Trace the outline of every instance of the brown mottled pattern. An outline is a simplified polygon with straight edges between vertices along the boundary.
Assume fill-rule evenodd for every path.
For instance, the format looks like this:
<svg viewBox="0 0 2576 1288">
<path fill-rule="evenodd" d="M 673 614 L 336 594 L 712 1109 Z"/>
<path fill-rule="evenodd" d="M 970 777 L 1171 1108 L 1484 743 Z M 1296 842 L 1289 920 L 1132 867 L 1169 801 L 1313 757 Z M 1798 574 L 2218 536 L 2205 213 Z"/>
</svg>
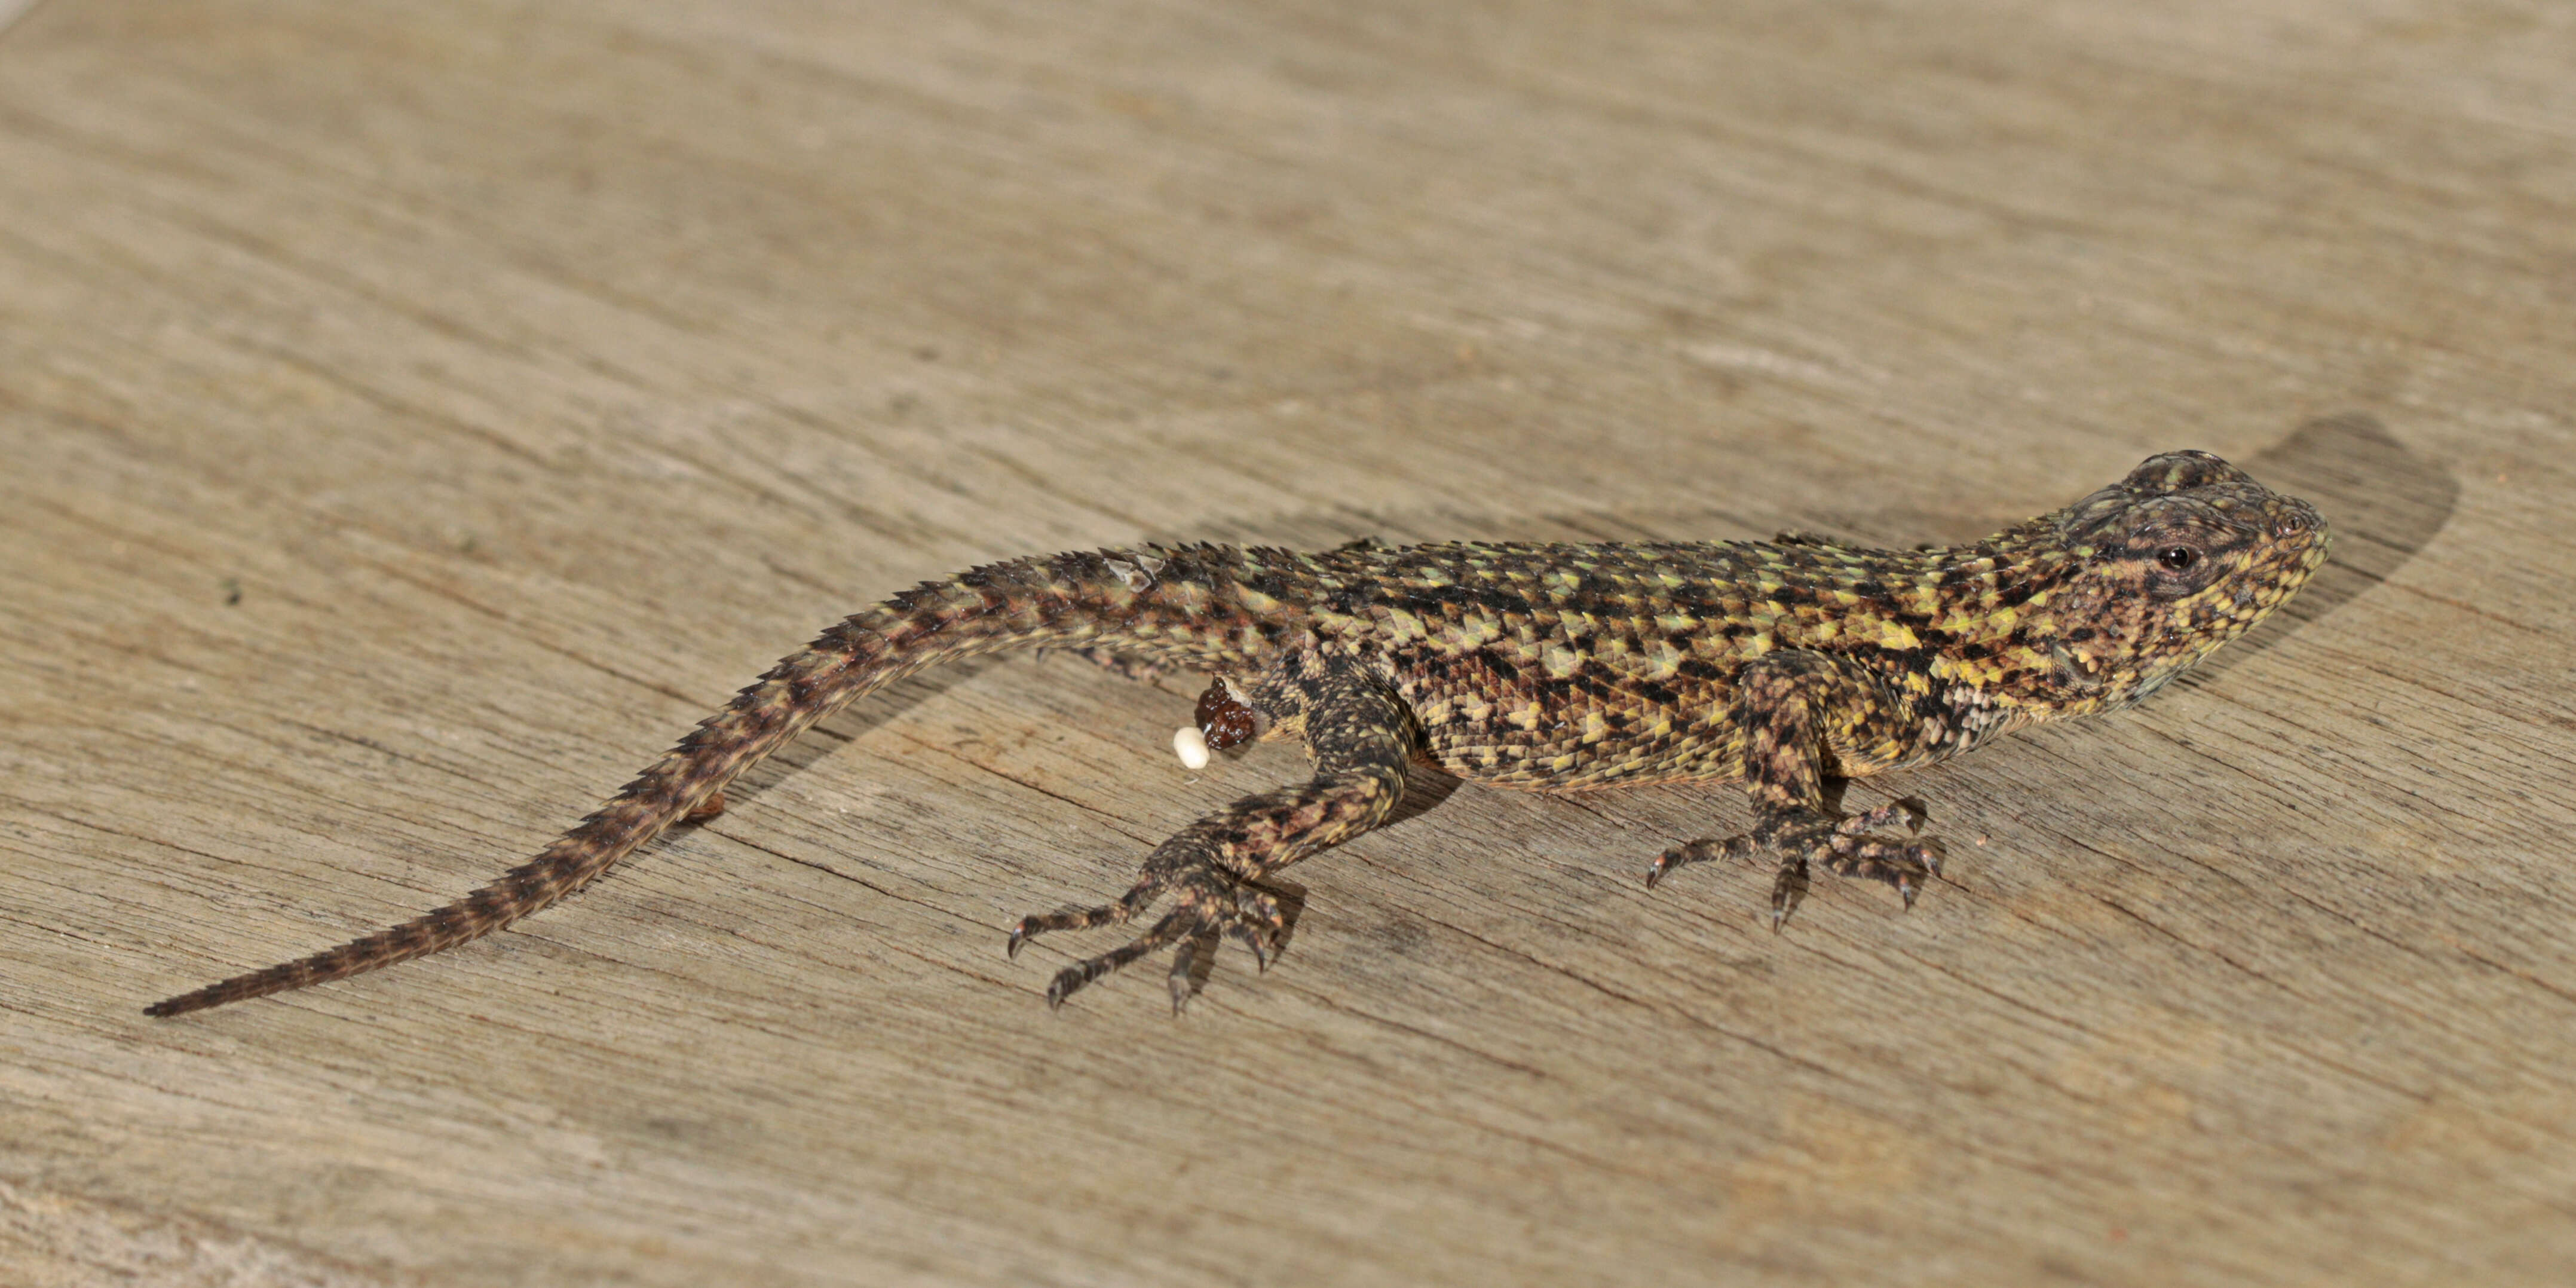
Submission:
<svg viewBox="0 0 2576 1288">
<path fill-rule="evenodd" d="M 1231 681 L 1277 736 L 1303 739 L 1317 770 L 1311 781 L 1248 797 L 1195 822 L 1151 852 L 1135 885 L 1114 903 L 1023 918 L 1008 941 L 1012 952 L 1037 933 L 1126 923 L 1166 900 L 1171 908 L 1133 942 L 1060 971 L 1047 992 L 1052 1003 L 1136 959 L 1171 948 L 1170 996 L 1184 1005 L 1209 951 L 1231 935 L 1266 964 L 1285 930 L 1282 910 L 1260 881 L 1291 863 L 1382 824 L 1402 795 L 1409 763 L 1426 758 L 1465 778 L 1514 787 L 1566 791 L 1681 779 L 1745 778 L 1757 811 L 1752 833 L 1674 845 L 1653 864 L 1649 885 L 1679 866 L 1716 857 L 1775 855 L 1774 926 L 1792 910 L 1813 865 L 1894 884 L 1909 904 L 1940 860 L 1934 842 L 1874 835 L 1874 829 L 1924 816 L 1910 800 L 1840 819 L 1825 810 L 1824 784 L 1945 758 L 2028 723 L 2129 707 L 2285 602 L 2326 558 L 2328 529 L 2307 503 L 2275 494 L 2207 452 L 2153 457 L 2116 485 L 1970 545 L 1910 551 L 1866 549 L 1801 535 L 1770 543 L 1352 546 L 1321 553 L 1201 546 L 1072 553 L 988 566 L 918 588 L 835 626 L 745 690 L 602 808 L 532 860 L 451 905 L 323 953 L 222 982 L 148 1008 L 165 1016 L 357 974 L 487 935 L 577 889 L 676 820 L 715 813 L 727 782 L 821 718 L 906 673 L 952 658 L 1016 647 L 1065 647 L 1136 670 L 1185 665 Z"/>
</svg>

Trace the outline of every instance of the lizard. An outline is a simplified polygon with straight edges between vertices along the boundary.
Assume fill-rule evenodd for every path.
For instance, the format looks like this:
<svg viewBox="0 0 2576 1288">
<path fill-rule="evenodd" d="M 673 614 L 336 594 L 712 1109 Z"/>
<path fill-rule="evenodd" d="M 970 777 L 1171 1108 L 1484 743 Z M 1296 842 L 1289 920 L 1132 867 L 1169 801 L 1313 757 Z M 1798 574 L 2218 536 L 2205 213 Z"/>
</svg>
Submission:
<svg viewBox="0 0 2576 1288">
<path fill-rule="evenodd" d="M 820 720 L 885 685 L 940 662 L 1018 648 L 1071 648 L 1133 673 L 1183 666 L 1215 677 L 1196 714 L 1212 746 L 1259 736 L 1303 742 L 1314 774 L 1209 812 L 1150 851 L 1134 884 L 1113 901 L 1027 916 L 1008 932 L 1009 955 L 1040 935 L 1144 923 L 1134 939 L 1056 972 L 1045 993 L 1052 1007 L 1109 973 L 1165 950 L 1176 1014 L 1196 991 L 1194 970 L 1229 937 L 1267 970 L 1288 925 L 1267 877 L 1388 821 L 1418 764 L 1498 787 L 1566 791 L 1688 780 L 1741 780 L 1753 806 L 1749 832 L 1673 844 L 1647 870 L 1647 886 L 1703 860 L 1772 858 L 1771 928 L 1778 933 L 1816 868 L 1894 886 L 1907 908 L 1939 870 L 1943 852 L 1912 797 L 1843 818 L 1827 805 L 1829 785 L 1944 760 L 2030 724 L 2130 708 L 2285 603 L 2326 559 L 2331 533 L 2318 512 L 2204 451 L 2161 453 L 2075 503 L 1962 545 L 1881 550 L 1798 533 L 1770 542 L 1352 544 L 1328 551 L 1155 544 L 1000 561 L 921 585 L 835 624 L 741 691 L 605 804 L 527 862 L 444 907 L 337 947 L 154 1003 L 146 1014 L 169 1016 L 347 977 L 467 943 L 555 903 L 673 824 L 713 816 L 728 782 Z"/>
</svg>

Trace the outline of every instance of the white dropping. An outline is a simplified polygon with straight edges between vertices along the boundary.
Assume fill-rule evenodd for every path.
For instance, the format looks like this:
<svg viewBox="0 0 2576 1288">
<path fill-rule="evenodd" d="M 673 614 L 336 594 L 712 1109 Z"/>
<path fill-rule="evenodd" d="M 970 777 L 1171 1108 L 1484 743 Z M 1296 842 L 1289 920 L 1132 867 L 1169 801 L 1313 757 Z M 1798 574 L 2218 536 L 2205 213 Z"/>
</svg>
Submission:
<svg viewBox="0 0 2576 1288">
<path fill-rule="evenodd" d="M 1205 768 L 1210 761 L 1210 751 L 1202 731 L 1194 726 L 1184 726 L 1176 731 L 1173 740 L 1173 748 L 1186 769 L 1194 771 Z"/>
</svg>

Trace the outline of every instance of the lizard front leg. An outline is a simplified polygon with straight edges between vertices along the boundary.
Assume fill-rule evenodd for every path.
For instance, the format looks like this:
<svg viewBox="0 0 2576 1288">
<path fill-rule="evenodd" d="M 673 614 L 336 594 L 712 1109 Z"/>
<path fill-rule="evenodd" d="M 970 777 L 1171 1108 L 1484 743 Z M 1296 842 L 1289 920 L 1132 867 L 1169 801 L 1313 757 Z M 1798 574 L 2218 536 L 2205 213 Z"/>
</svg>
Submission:
<svg viewBox="0 0 2576 1288">
<path fill-rule="evenodd" d="M 1062 969 L 1047 988 L 1050 1006 L 1057 1006 L 1086 985 L 1162 948 L 1174 948 L 1168 988 L 1177 1014 L 1194 991 L 1194 964 L 1229 934 L 1243 942 L 1265 969 L 1285 930 L 1285 916 L 1273 896 L 1257 887 L 1262 879 L 1299 860 L 1383 824 L 1403 795 L 1410 756 L 1418 739 L 1409 712 L 1392 693 L 1349 661 L 1308 652 L 1285 664 L 1256 687 L 1253 704 L 1277 720 L 1300 722 L 1317 774 L 1308 782 L 1247 797 L 1190 825 L 1151 852 L 1136 883 L 1114 903 L 1024 917 L 1007 944 L 1013 957 L 1027 940 L 1041 933 L 1128 923 L 1169 895 L 1175 906 L 1131 943 Z"/>
<path fill-rule="evenodd" d="M 1699 839 L 1666 850 L 1646 876 L 1650 888 L 1673 869 L 1698 861 L 1773 853 L 1779 862 L 1771 900 L 1774 930 L 1778 929 L 1807 889 L 1810 864 L 1818 862 L 1839 875 L 1879 879 L 1895 886 L 1908 907 L 1940 863 L 1938 842 L 1893 840 L 1870 833 L 1902 818 L 1919 831 L 1925 811 L 1909 798 L 1839 821 L 1824 809 L 1823 788 L 1828 760 L 1846 777 L 1856 777 L 1906 759 L 1912 747 L 1913 722 L 1872 674 L 1850 660 L 1814 651 L 1786 650 L 1763 655 L 1744 666 L 1738 677 L 1735 715 L 1744 738 L 1743 774 L 1758 815 L 1753 832 L 1723 840 Z"/>
</svg>

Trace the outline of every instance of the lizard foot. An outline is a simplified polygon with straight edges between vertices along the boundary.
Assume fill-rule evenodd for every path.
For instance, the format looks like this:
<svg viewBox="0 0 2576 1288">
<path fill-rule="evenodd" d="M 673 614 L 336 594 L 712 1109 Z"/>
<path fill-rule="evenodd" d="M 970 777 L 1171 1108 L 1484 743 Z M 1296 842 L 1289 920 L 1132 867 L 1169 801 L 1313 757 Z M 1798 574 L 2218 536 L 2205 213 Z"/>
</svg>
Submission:
<svg viewBox="0 0 2576 1288">
<path fill-rule="evenodd" d="M 1870 834 L 1873 830 L 1903 820 L 1911 832 L 1918 832 L 1929 813 L 1918 799 L 1904 798 L 1839 821 L 1806 810 L 1784 813 L 1750 834 L 1719 840 L 1701 839 L 1674 846 L 1659 857 L 1645 878 L 1650 890 L 1675 868 L 1717 858 L 1740 859 L 1767 850 L 1781 855 L 1771 896 L 1773 930 L 1778 931 L 1809 889 L 1811 861 L 1841 876 L 1875 879 L 1895 886 L 1909 910 L 1923 886 L 1939 873 L 1942 851 L 1937 840 L 1890 840 Z"/>
<path fill-rule="evenodd" d="M 1175 1014 L 1181 1014 L 1199 986 L 1198 965 L 1228 935 L 1244 943 L 1264 971 L 1285 937 L 1286 916 L 1275 897 L 1212 872 L 1183 877 L 1170 888 L 1178 904 L 1142 935 L 1119 948 L 1077 962 L 1059 971 L 1046 989 L 1050 1009 L 1058 1007 L 1083 987 L 1165 947 L 1175 948 L 1167 982 Z M 1085 929 L 1128 922 L 1165 892 L 1162 884 L 1149 878 L 1115 903 L 1087 909 L 1072 908 L 1023 918 L 1011 935 L 1005 951 L 1014 958 L 1029 938 L 1054 930 Z"/>
</svg>

